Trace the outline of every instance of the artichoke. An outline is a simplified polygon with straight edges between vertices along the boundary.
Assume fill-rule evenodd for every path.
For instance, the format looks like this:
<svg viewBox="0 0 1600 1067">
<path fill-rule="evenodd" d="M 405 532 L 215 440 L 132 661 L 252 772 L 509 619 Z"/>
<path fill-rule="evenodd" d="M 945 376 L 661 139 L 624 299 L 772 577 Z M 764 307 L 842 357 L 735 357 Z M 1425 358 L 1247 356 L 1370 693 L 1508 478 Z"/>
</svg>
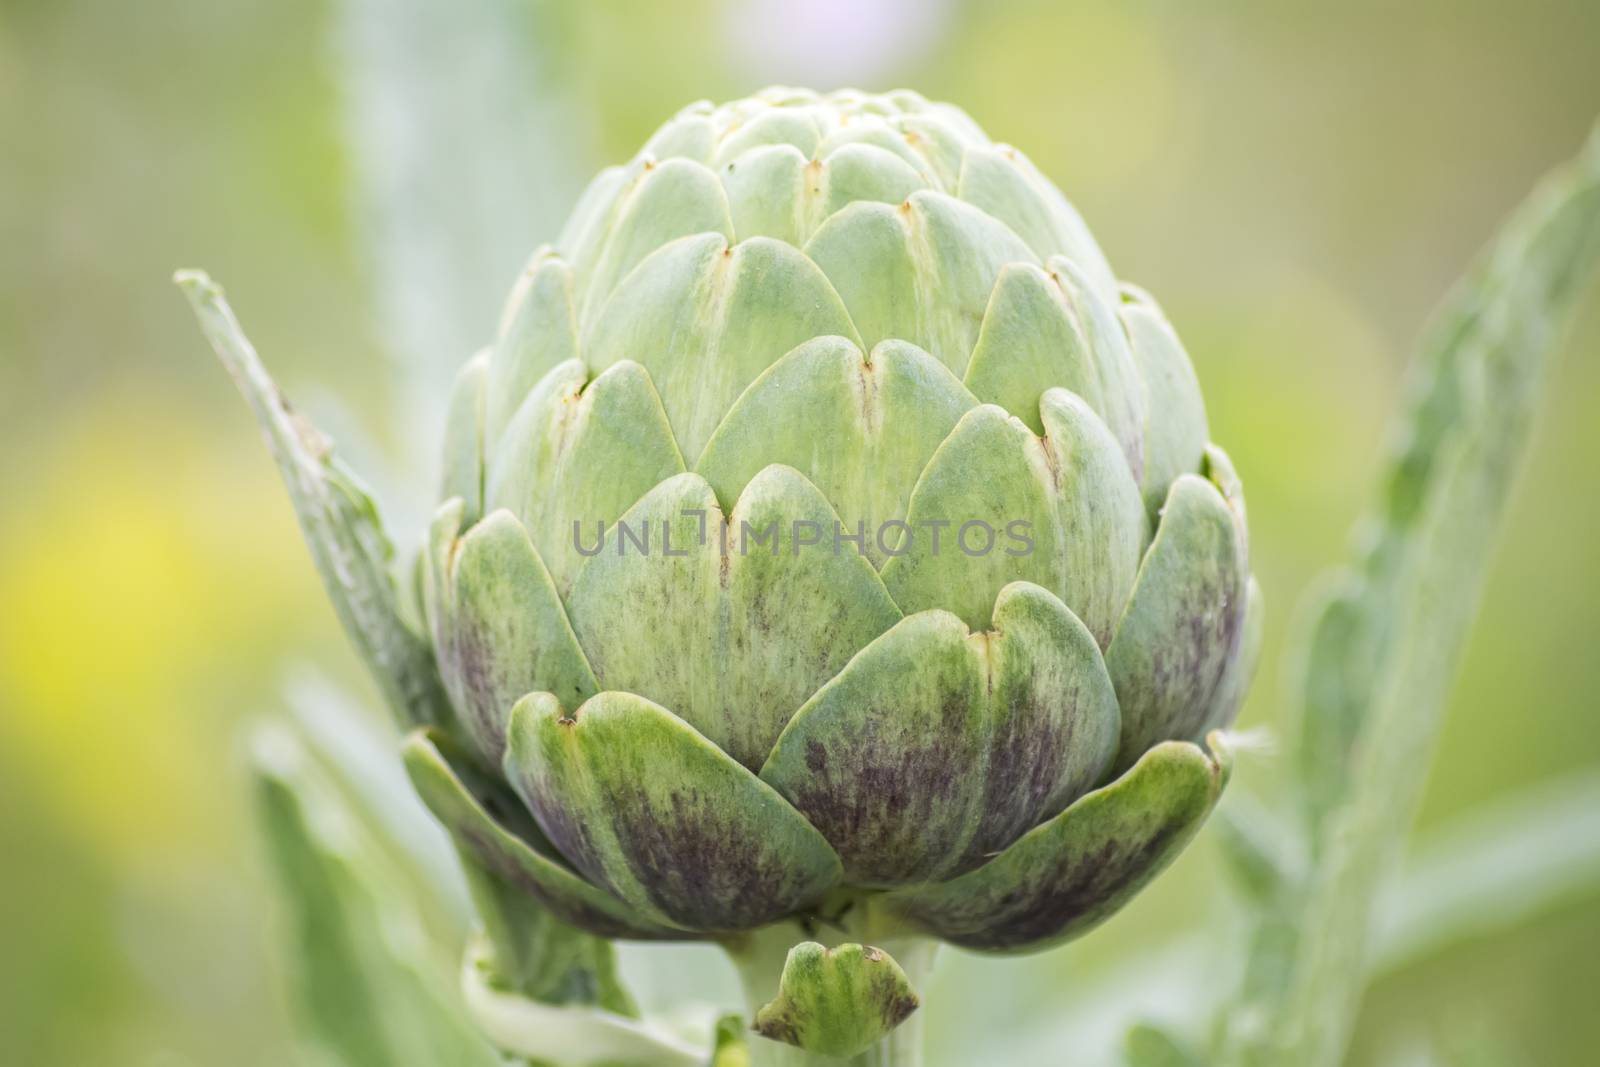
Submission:
<svg viewBox="0 0 1600 1067">
<path fill-rule="evenodd" d="M 1228 773 L 1217 729 L 1231 723 L 1248 683 L 1260 624 L 1240 480 L 1209 434 L 1195 373 L 1173 330 L 1148 294 L 1119 282 L 1073 206 L 1017 149 L 991 142 L 961 110 L 908 93 L 770 91 L 725 106 L 691 105 L 661 128 L 630 163 L 600 173 L 554 245 L 537 250 L 513 289 L 494 343 L 462 369 L 450 402 L 442 497 L 418 566 L 419 620 L 451 709 L 441 728 L 412 735 L 405 758 L 419 791 L 468 856 L 569 924 L 604 937 L 758 943 L 772 927 L 894 945 L 925 937 L 980 950 L 1033 950 L 1077 936 L 1118 909 L 1182 849 L 1213 807 Z M 916 1003 L 904 993 L 882 997 L 880 1019 L 835 1049 L 812 1033 L 826 993 L 892 970 L 884 989 L 904 991 L 903 975 L 881 950 L 797 948 L 758 1024 L 768 1035 L 839 1054 L 894 1026 Z"/>
</svg>

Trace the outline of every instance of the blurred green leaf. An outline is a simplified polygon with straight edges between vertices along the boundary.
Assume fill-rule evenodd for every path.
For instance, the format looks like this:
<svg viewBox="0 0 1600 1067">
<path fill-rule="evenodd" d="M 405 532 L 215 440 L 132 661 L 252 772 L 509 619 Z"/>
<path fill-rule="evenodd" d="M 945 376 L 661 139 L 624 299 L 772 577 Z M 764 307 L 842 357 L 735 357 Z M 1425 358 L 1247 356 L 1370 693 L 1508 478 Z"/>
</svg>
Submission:
<svg viewBox="0 0 1600 1067">
<path fill-rule="evenodd" d="M 555 234 L 589 172 L 582 117 L 567 67 L 578 10 L 553 0 L 470 0 L 443 6 L 424 0 L 339 0 L 333 6 L 332 39 L 343 125 L 351 164 L 350 207 L 383 349 L 399 370 L 398 440 L 410 471 L 432 470 L 443 429 L 439 399 L 471 352 L 492 340 L 502 296 L 535 246 Z M 432 483 L 414 478 L 383 489 L 406 510 L 397 517 L 425 521 L 434 501 L 414 496 L 415 487 Z"/>
<path fill-rule="evenodd" d="M 621 1016 L 636 1017 L 639 1010 L 620 980 L 612 942 L 572 927 L 556 918 L 522 888 L 508 882 L 481 866 L 474 857 L 463 854 L 461 860 L 483 928 L 482 946 L 477 965 L 485 981 L 506 992 L 515 993 L 543 1003 L 562 1005 L 592 1005 Z"/>
<path fill-rule="evenodd" d="M 632 1018 L 593 1005 L 544 1003 L 500 987 L 496 966 L 485 955 L 487 946 L 481 940 L 469 950 L 464 982 L 468 1012 L 485 1035 L 506 1052 L 554 1067 L 705 1067 L 713 1052 L 703 1033 L 699 1041 L 689 1040 L 658 1023 Z"/>
<path fill-rule="evenodd" d="M 471 905 L 456 853 L 446 833 L 437 828 L 403 770 L 399 754 L 400 739 L 394 730 L 312 667 L 301 665 L 290 672 L 284 695 L 295 732 L 310 756 L 323 768 L 360 821 L 403 869 L 416 889 L 449 925 L 457 941 L 472 922 Z"/>
<path fill-rule="evenodd" d="M 720 1018 L 715 1028 L 712 1054 L 708 1067 L 750 1067 L 750 1057 L 748 1048 L 747 1027 L 742 1014 L 731 1014 Z"/>
<path fill-rule="evenodd" d="M 1214 833 L 1235 885 L 1260 907 L 1278 907 L 1303 876 L 1304 861 L 1296 853 L 1291 835 L 1280 820 L 1244 789 L 1237 788 L 1223 800 L 1213 821 Z"/>
<path fill-rule="evenodd" d="M 1436 957 L 1472 938 L 1510 936 L 1562 905 L 1592 899 L 1600 890 L 1600 774 L 1587 771 L 1553 783 L 1542 783 L 1457 818 L 1425 836 L 1376 905 L 1371 978 L 1381 978 Z M 1147 1011 L 1186 1028 L 1202 1026 L 1216 1004 L 1209 991 L 1221 962 L 1213 940 L 1196 933 L 1076 979 L 1083 988 L 1068 990 L 1058 1009 L 1007 1031 L 1013 1048 L 1048 1049 L 1084 1044 L 1086 1035 L 1099 1036 L 1107 1014 L 1122 1023 Z M 1245 1001 L 1257 1006 L 1289 980 L 1295 952 L 1297 914 L 1281 911 L 1255 915 L 1244 983 Z M 1141 1023 L 1130 1030 L 1124 1055 L 1154 1055 L 1172 1034 Z M 1227 1021 L 1237 1034 L 1267 1022 L 1236 1015 Z M 970 1002 L 977 991 L 963 987 L 951 991 L 948 980 L 941 994 L 957 992 Z M 1086 1064 L 1106 1062 L 1099 1054 L 1085 1057 Z"/>
<path fill-rule="evenodd" d="M 1395 969 L 1467 940 L 1509 931 L 1564 903 L 1585 899 L 1600 891 L 1600 773 L 1589 771 L 1535 786 L 1483 806 L 1424 837 L 1411 852 L 1399 877 L 1379 899 L 1374 918 L 1375 964 L 1383 970 Z"/>
<path fill-rule="evenodd" d="M 1168 1032 L 1151 1023 L 1140 1023 L 1131 1028 L 1126 1039 L 1124 1054 L 1126 1067 L 1203 1067 L 1203 1061 L 1193 1051 Z"/>
<path fill-rule="evenodd" d="M 472 1029 L 463 1012 L 432 984 L 437 972 L 405 900 L 395 897 L 396 874 L 291 733 L 280 727 L 265 727 L 256 736 L 253 757 L 258 812 L 297 934 L 294 967 L 296 998 L 313 1045 L 347 1067 L 392 1067 L 396 1064 L 498 1065 L 501 1060 Z"/>
<path fill-rule="evenodd" d="M 521 999 L 573 1010 L 558 1020 L 582 1041 L 588 1032 L 604 1046 L 615 1028 L 631 1034 L 637 1046 L 651 1049 L 651 1031 L 630 1021 L 638 1011 L 620 981 L 612 943 L 562 924 L 532 898 L 454 850 L 404 778 L 395 748 L 327 683 L 303 675 L 291 689 L 296 730 L 276 726 L 263 729 L 257 748 L 258 775 L 265 788 L 280 781 L 292 786 L 303 809 L 316 804 L 336 835 L 347 835 L 360 852 L 370 897 L 401 896 L 412 941 L 425 940 L 427 921 L 443 909 L 448 915 L 437 951 L 401 961 L 429 977 L 454 973 L 454 958 L 464 934 L 461 910 L 468 890 L 479 925 L 467 964 L 469 988 L 482 990 L 503 1006 Z M 307 975 L 358 983 L 351 996 L 363 1000 L 358 974 L 338 972 L 349 952 L 324 953 L 308 951 Z M 373 1049 L 382 1036 L 371 1033 L 358 1010 L 339 1015 L 351 1024 L 339 1036 Z M 536 1045 L 561 1052 L 574 1038 L 547 1035 L 523 1042 L 523 1052 Z M 263 805 L 268 831 L 274 830 L 282 803 Z M 472 1026 L 462 1004 L 448 1004 L 462 1028 Z M 304 901 L 306 909 L 329 907 L 326 892 Z M 574 1067 L 589 1060 L 551 1056 L 555 1067 Z M 367 969 L 393 963 L 380 959 Z"/>
<path fill-rule="evenodd" d="M 1427 340 L 1395 438 L 1377 506 L 1360 529 L 1361 557 L 1335 588 L 1312 627 L 1305 674 L 1299 760 L 1309 780 L 1307 811 L 1316 860 L 1296 918 L 1283 981 L 1235 1010 L 1241 1018 L 1267 1020 L 1259 1030 L 1233 1031 L 1228 1057 L 1240 1063 L 1330 1065 L 1340 1061 L 1364 983 L 1374 896 L 1409 827 L 1421 794 L 1445 699 L 1472 620 L 1494 543 L 1537 409 L 1548 354 L 1600 252 L 1600 139 L 1598 132 L 1577 161 L 1549 179 L 1515 216 L 1454 294 Z"/>
<path fill-rule="evenodd" d="M 289 405 L 242 330 L 220 288 L 200 271 L 180 271 L 174 278 L 190 302 L 205 335 L 253 411 L 289 492 L 307 544 L 345 629 L 397 717 L 406 725 L 448 725 L 449 708 L 428 643 L 404 623 L 399 589 L 391 570 L 393 551 L 371 497 L 352 474 L 334 457 L 332 443 Z"/>
</svg>

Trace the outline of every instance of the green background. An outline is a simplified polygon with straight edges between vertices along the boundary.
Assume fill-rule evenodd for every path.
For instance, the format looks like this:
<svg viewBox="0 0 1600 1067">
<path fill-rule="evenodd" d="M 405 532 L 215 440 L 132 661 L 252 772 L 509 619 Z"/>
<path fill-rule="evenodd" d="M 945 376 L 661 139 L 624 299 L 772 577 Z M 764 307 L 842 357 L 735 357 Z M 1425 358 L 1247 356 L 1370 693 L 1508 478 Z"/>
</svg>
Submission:
<svg viewBox="0 0 1600 1067">
<path fill-rule="evenodd" d="M 279 981 L 281 928 L 249 819 L 240 726 L 278 708 L 286 664 L 308 663 L 371 696 L 324 600 L 264 448 L 168 278 L 176 266 L 204 266 L 219 279 L 279 380 L 357 456 L 412 457 L 433 447 L 414 424 L 391 416 L 403 387 L 383 344 L 382 257 L 363 243 L 363 171 L 353 157 L 351 89 L 340 49 L 350 10 L 306 0 L 134 4 L 8 0 L 0 5 L 0 898 L 0 1036 L 8 1063 L 91 1065 L 284 1063 L 290 1026 Z M 841 70 L 878 89 L 902 84 L 963 105 L 994 137 L 1023 147 L 1081 208 L 1120 275 L 1154 291 L 1189 346 L 1205 390 L 1214 436 L 1232 452 L 1249 492 L 1253 556 L 1270 605 L 1266 657 L 1242 724 L 1270 727 L 1280 719 L 1292 606 L 1315 574 L 1339 557 L 1374 473 L 1409 351 L 1432 305 L 1539 174 L 1574 151 L 1600 110 L 1600 5 L 1580 0 L 1415 3 L 861 4 L 890 14 L 812 43 L 780 22 L 797 4 L 601 3 L 536 10 L 509 23 L 540 36 L 524 90 L 565 116 L 561 143 L 479 151 L 479 162 L 526 168 L 553 151 L 548 174 L 495 173 L 489 187 L 527 193 L 501 243 L 524 252 L 552 234 L 584 175 L 630 155 L 660 121 L 691 99 L 739 96 L 771 81 L 830 81 Z M 1424 830 L 1537 781 L 1599 771 L 1600 510 L 1593 471 L 1600 456 L 1600 303 L 1592 290 L 1563 351 L 1434 766 L 1421 819 Z M 1425 1044 L 1512 1064 L 1582 1064 L 1600 1043 L 1600 888 L 1572 893 L 1511 931 L 1488 932 L 1377 982 L 1364 1004 L 1351 1063 L 1398 1064 Z M 1214 852 L 1203 844 L 1102 933 L 1044 960 L 985 973 L 1048 1012 L 1051 983 L 1205 922 L 1222 890 Z M 518 259 L 456 263 L 460 276 L 500 278 L 463 298 L 480 332 L 432 358 L 446 372 L 489 334 Z M 442 145 L 421 157 L 444 175 L 438 207 L 445 217 L 484 185 Z M 1241 782 L 1262 787 L 1280 770 L 1282 746 L 1246 757 Z M 471 50 L 440 64 L 460 74 L 451 99 L 475 99 Z M 412 91 L 431 98 L 433 71 L 418 71 Z M 850 3 L 818 3 L 847 24 Z"/>
</svg>

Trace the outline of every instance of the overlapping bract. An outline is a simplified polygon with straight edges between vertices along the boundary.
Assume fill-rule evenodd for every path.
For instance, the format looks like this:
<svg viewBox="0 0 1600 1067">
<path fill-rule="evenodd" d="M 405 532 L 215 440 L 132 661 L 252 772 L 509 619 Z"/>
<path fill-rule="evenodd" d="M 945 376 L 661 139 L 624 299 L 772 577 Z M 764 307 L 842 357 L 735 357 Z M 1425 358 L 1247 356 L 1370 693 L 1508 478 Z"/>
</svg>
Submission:
<svg viewBox="0 0 1600 1067">
<path fill-rule="evenodd" d="M 666 125 L 633 162 L 598 176 L 557 244 L 536 254 L 512 295 L 496 344 L 463 372 L 452 408 L 444 495 L 423 562 L 425 611 L 444 682 L 475 754 L 419 734 L 408 761 L 423 793 L 466 849 L 572 922 L 611 936 L 675 938 L 736 932 L 863 894 L 920 930 L 977 948 L 1021 949 L 1070 937 L 1111 912 L 1175 855 L 1211 809 L 1225 777 L 1225 756 L 1193 743 L 1233 718 L 1248 680 L 1259 598 L 1250 579 L 1243 496 L 1230 464 L 1209 439 L 1195 372 L 1159 309 L 1140 291 L 1121 287 L 1074 209 L 1017 151 L 990 142 L 963 113 L 904 92 L 877 96 L 774 90 L 727 107 L 692 106 Z"/>
</svg>

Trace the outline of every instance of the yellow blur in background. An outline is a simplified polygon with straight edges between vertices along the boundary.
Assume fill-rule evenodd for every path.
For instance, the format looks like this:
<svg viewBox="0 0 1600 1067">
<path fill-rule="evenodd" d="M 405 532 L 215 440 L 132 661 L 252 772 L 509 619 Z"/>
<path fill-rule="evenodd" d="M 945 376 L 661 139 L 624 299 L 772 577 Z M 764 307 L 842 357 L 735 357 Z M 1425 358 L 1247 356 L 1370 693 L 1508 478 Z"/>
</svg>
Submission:
<svg viewBox="0 0 1600 1067">
<path fill-rule="evenodd" d="M 1538 175 L 1573 152 L 1600 111 L 1600 5 L 1578 1 L 1081 5 L 910 0 L 548 5 L 295 0 L 210 4 L 8 0 L 0 6 L 0 854 L 0 1062 L 35 1065 L 277 1064 L 290 1057 L 274 905 L 250 822 L 238 740 L 246 722 L 277 711 L 286 665 L 309 661 L 372 698 L 323 598 L 265 449 L 168 280 L 174 267 L 204 266 L 226 285 L 246 327 L 287 390 L 361 460 L 408 470 L 432 451 L 431 428 L 405 417 L 408 390 L 425 395 L 488 335 L 521 256 L 550 236 L 590 171 L 626 157 L 682 103 L 743 95 L 770 82 L 910 88 L 963 105 L 993 137 L 1019 145 L 1077 202 L 1120 275 L 1155 292 L 1195 358 L 1215 436 L 1232 452 L 1250 493 L 1253 557 L 1271 606 L 1265 659 L 1243 725 L 1278 722 L 1292 605 L 1316 573 L 1339 559 L 1373 476 L 1407 355 L 1429 309 Z M 1422 830 L 1530 784 L 1600 769 L 1599 608 L 1600 315 L 1594 293 L 1564 349 L 1432 772 Z M 1600 1044 L 1600 892 L 1579 892 L 1528 919 L 1383 978 L 1366 998 L 1351 1064 L 1398 1064 L 1416 1041 L 1505 1049 L 1504 1064 L 1582 1064 Z M 493 95 L 495 41 L 468 42 L 420 71 L 386 113 L 382 88 L 351 75 L 351 52 L 441 18 L 533 35 L 537 68 L 509 67 L 521 101 Z M 1027 973 L 1088 967 L 1202 920 L 1220 893 L 1213 854 L 1202 846 L 1103 931 Z M 441 166 L 453 146 L 405 143 L 408 119 L 424 107 L 525 108 L 529 140 Z M 426 219 L 372 219 L 394 187 L 372 163 L 397 140 L 406 157 L 443 175 L 419 200 L 446 221 L 482 211 L 511 230 L 491 243 L 428 235 Z M 449 302 L 478 326 L 464 337 L 393 297 L 407 264 L 384 241 L 463 257 L 417 276 L 475 279 Z M 1246 785 L 1280 772 L 1269 753 L 1242 768 Z"/>
</svg>

